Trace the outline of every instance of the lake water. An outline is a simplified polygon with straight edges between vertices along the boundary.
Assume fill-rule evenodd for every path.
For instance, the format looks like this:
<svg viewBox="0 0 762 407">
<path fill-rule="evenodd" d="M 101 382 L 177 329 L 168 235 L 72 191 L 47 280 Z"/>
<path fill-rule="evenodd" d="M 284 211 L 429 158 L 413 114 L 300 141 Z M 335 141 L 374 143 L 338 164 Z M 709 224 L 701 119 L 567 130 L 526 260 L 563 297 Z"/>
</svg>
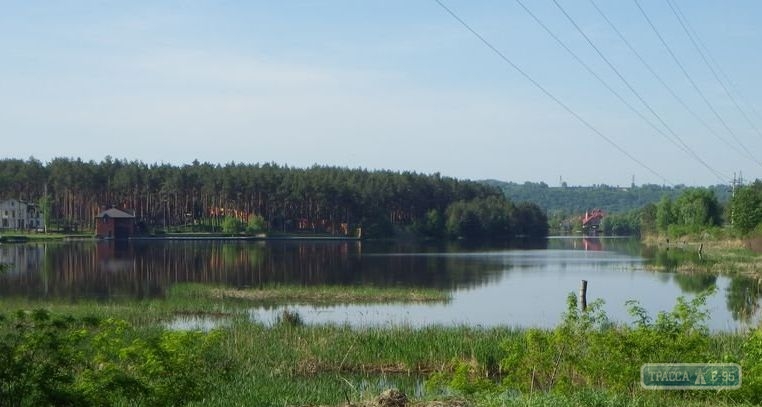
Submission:
<svg viewBox="0 0 762 407">
<path fill-rule="evenodd" d="M 619 321 L 632 321 L 625 306 L 626 300 L 635 299 L 652 314 L 673 308 L 677 296 L 691 296 L 714 284 L 719 289 L 708 301 L 712 330 L 735 330 L 759 323 L 760 283 L 751 279 L 679 274 L 647 271 L 646 265 L 655 255 L 629 239 L 553 238 L 532 244 L 479 246 L 459 243 L 437 244 L 343 241 L 179 241 L 71 242 L 0 245 L 0 262 L 12 265 L 0 277 L 0 297 L 19 296 L 40 299 L 129 299 L 162 298 L 173 284 L 188 282 L 219 284 L 239 288 L 263 287 L 275 284 L 316 285 L 360 285 L 440 288 L 452 292 L 452 300 L 443 304 L 391 304 L 318 307 L 296 304 L 288 305 L 310 323 L 330 322 L 357 325 L 396 324 L 454 324 L 553 327 L 566 309 L 567 294 L 578 291 L 581 280 L 588 280 L 588 303 L 600 297 L 610 318 Z M 252 320 L 271 322 L 282 308 L 251 308 Z"/>
</svg>

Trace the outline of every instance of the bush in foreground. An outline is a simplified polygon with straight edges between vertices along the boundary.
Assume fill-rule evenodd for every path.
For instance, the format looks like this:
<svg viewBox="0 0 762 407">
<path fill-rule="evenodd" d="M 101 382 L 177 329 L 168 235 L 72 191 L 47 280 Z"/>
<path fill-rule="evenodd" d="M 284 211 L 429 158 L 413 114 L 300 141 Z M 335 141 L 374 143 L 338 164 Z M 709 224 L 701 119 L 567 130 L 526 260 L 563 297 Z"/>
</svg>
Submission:
<svg viewBox="0 0 762 407">
<path fill-rule="evenodd" d="M 112 405 L 128 401 L 145 405 L 174 405 L 200 398 L 211 384 L 211 376 L 225 374 L 230 364 L 217 350 L 220 339 L 218 333 L 157 331 L 139 333 L 126 322 L 114 319 L 76 318 L 51 314 L 44 310 L 17 312 L 9 316 L 0 315 L 0 398 L 5 406 L 50 405 Z"/>
<path fill-rule="evenodd" d="M 440 372 L 433 375 L 427 383 L 429 390 L 441 389 L 486 400 L 509 395 L 513 398 L 523 399 L 522 395 L 549 394 L 570 397 L 585 391 L 592 394 L 654 395 L 640 388 L 640 367 L 646 363 L 737 363 L 741 365 L 743 374 L 742 388 L 738 390 L 721 392 L 691 391 L 660 393 L 662 402 L 676 398 L 690 400 L 721 400 L 757 404 L 762 402 L 762 329 L 754 330 L 744 336 L 740 347 L 717 345 L 722 341 L 708 332 L 707 321 L 706 300 L 715 290 L 710 289 L 689 300 L 679 297 L 672 311 L 659 313 L 654 319 L 636 302 L 627 302 L 634 321 L 631 325 L 611 324 L 602 308 L 601 300 L 592 303 L 586 311 L 579 310 L 575 294 L 568 296 L 568 309 L 561 324 L 553 330 L 529 329 L 520 336 L 503 342 L 501 346 L 504 355 L 499 368 L 501 381 L 490 380 L 490 369 L 472 361 L 456 363 L 451 372 Z"/>
</svg>

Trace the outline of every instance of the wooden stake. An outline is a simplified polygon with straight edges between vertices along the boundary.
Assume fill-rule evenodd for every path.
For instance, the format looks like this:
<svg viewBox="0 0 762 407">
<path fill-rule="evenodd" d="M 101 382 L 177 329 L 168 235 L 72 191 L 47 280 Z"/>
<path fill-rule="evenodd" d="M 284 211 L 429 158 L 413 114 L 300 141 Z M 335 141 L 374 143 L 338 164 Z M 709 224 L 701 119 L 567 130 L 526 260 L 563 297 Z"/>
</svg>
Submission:
<svg viewBox="0 0 762 407">
<path fill-rule="evenodd" d="M 701 243 L 698 250 L 698 255 L 700 260 L 703 260 L 703 255 L 702 257 L 703 251 L 703 243 Z"/>
<path fill-rule="evenodd" d="M 582 311 L 586 311 L 587 305 L 586 297 L 587 285 L 587 280 L 583 280 L 582 279 L 579 293 L 580 301 L 580 308 Z"/>
</svg>

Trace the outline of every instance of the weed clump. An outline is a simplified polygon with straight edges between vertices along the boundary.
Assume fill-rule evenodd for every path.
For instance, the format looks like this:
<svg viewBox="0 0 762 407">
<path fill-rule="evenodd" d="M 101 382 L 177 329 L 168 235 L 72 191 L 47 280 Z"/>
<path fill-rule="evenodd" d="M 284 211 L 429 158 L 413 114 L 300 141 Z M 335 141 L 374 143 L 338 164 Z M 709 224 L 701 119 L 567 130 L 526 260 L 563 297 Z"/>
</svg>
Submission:
<svg viewBox="0 0 762 407">
<path fill-rule="evenodd" d="M 297 311 L 286 308 L 287 309 L 283 309 L 277 318 L 277 324 L 292 327 L 304 326 L 304 322 L 301 316 Z"/>
<path fill-rule="evenodd" d="M 379 407 L 404 407 L 407 405 L 408 399 L 406 395 L 402 392 L 397 389 L 388 389 L 383 392 L 377 397 L 375 401 L 375 405 Z"/>
</svg>

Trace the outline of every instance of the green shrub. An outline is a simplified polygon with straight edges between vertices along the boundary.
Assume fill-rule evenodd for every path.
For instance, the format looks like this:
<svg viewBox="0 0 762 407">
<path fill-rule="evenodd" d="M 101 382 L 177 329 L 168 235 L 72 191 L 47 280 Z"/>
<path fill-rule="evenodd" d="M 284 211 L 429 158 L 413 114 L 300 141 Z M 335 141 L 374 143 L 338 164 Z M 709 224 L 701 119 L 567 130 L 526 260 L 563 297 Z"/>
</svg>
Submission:
<svg viewBox="0 0 762 407">
<path fill-rule="evenodd" d="M 139 333 L 126 322 L 112 319 L 101 321 L 94 318 L 77 318 L 53 315 L 44 310 L 30 311 L 20 311 L 9 317 L 0 317 L 0 400 L 11 406 L 42 405 L 111 405 L 128 402 L 150 405 L 174 405 L 201 398 L 215 375 L 224 375 L 229 369 L 229 360 L 219 353 L 220 333 L 182 332 L 159 330 Z"/>
<path fill-rule="evenodd" d="M 748 401 L 755 404 L 762 404 L 762 328 L 757 328 L 748 334 L 742 347 L 743 357 L 740 363 L 742 370 L 742 383 L 741 392 Z"/>
<path fill-rule="evenodd" d="M 228 234 L 238 234 L 242 232 L 244 228 L 242 222 L 236 218 L 232 216 L 226 216 L 222 222 L 222 229 L 223 233 Z"/>
<path fill-rule="evenodd" d="M 251 235 L 255 235 L 259 233 L 264 232 L 266 228 L 266 223 L 263 217 L 259 215 L 252 215 L 247 223 L 245 230 L 246 234 Z"/>
<path fill-rule="evenodd" d="M 85 340 L 89 327 L 80 323 L 69 317 L 54 317 L 42 309 L 32 312 L 20 311 L 10 316 L 0 319 L 2 336 L 0 338 L 0 400 L 4 400 L 3 404 L 11 406 L 42 405 L 79 405 L 86 404 L 88 400 L 76 389 L 76 370 L 83 360 L 78 348 Z"/>
<path fill-rule="evenodd" d="M 591 303 L 585 312 L 579 309 L 575 295 L 570 293 L 567 303 L 568 308 L 560 325 L 551 331 L 532 329 L 528 330 L 520 340 L 510 340 L 503 343 L 502 348 L 505 356 L 501 363 L 504 387 L 525 392 L 543 391 L 570 394 L 579 387 L 606 389 L 621 392 L 634 392 L 639 386 L 640 367 L 645 363 L 692 362 L 706 362 L 712 359 L 708 329 L 705 324 L 708 314 L 705 308 L 707 297 L 715 291 L 710 289 L 690 300 L 680 297 L 672 311 L 659 313 L 654 321 L 637 302 L 628 302 L 631 314 L 636 319 L 632 325 L 617 325 L 610 322 L 602 308 L 603 302 L 599 300 Z"/>
<path fill-rule="evenodd" d="M 452 372 L 437 372 L 426 382 L 426 386 L 429 391 L 437 389 L 444 389 L 465 395 L 472 395 L 489 391 L 494 391 L 498 386 L 488 378 L 487 371 L 474 360 L 468 361 L 458 359 L 453 361 Z"/>
</svg>

